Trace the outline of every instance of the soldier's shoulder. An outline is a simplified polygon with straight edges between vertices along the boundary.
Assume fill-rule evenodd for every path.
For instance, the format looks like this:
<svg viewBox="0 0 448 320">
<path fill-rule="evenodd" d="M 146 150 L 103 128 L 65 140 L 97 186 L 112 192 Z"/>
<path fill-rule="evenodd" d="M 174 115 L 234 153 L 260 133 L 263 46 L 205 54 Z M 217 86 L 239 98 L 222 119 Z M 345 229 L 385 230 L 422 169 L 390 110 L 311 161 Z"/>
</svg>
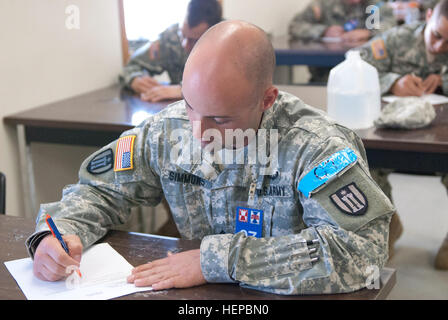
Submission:
<svg viewBox="0 0 448 320">
<path fill-rule="evenodd" d="M 416 22 L 414 23 L 401 25 L 396 27 L 392 28 L 384 33 L 385 36 L 390 38 L 391 37 L 402 40 L 407 41 L 408 38 L 411 37 L 419 36 L 425 25 L 425 23 L 420 22 Z"/>
<path fill-rule="evenodd" d="M 160 127 L 163 127 L 167 122 L 171 122 L 188 123 L 189 120 L 186 112 L 184 100 L 180 100 L 169 105 L 161 111 L 155 114 L 150 116 L 143 121 L 138 127 L 144 127 L 155 128 L 155 130 L 160 130 Z"/>
<path fill-rule="evenodd" d="M 275 112 L 276 126 L 280 128 L 285 128 L 292 132 L 304 136 L 309 136 L 321 140 L 325 140 L 330 137 L 345 135 L 345 131 L 352 131 L 338 124 L 332 119 L 322 110 L 307 104 L 297 97 L 289 93 L 284 92 L 280 92 Z"/>
<path fill-rule="evenodd" d="M 180 41 L 179 34 L 179 30 L 180 28 L 178 24 L 173 24 L 160 34 L 159 38 L 161 42 L 172 42 L 176 43 Z"/>
</svg>

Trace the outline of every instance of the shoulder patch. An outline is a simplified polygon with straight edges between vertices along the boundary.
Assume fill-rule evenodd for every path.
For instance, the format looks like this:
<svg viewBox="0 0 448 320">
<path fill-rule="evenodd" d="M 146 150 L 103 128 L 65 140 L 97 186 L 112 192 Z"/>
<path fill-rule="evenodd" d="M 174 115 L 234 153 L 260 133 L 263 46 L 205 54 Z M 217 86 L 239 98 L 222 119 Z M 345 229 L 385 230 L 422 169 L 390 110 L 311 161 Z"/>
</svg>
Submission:
<svg viewBox="0 0 448 320">
<path fill-rule="evenodd" d="M 357 186 L 354 182 L 341 188 L 331 195 L 330 194 L 330 198 L 334 205 L 342 212 L 349 215 L 356 216 L 364 215 L 368 208 L 368 203 L 367 198 L 361 190 Z"/>
<path fill-rule="evenodd" d="M 312 193 L 322 188 L 332 180 L 340 173 L 349 169 L 357 162 L 358 157 L 354 151 L 347 147 L 344 149 L 335 153 L 307 173 L 300 181 L 298 185 L 298 189 L 305 197 L 309 198 Z"/>
<path fill-rule="evenodd" d="M 115 156 L 114 172 L 120 171 L 133 170 L 133 151 L 134 147 L 135 135 L 130 135 L 132 136 L 127 136 L 119 138 L 117 142 Z"/>
<path fill-rule="evenodd" d="M 90 174 L 95 175 L 101 174 L 106 172 L 112 169 L 113 165 L 113 152 L 110 148 L 96 155 L 88 164 L 86 168 L 86 169 Z"/>
<path fill-rule="evenodd" d="M 388 55 L 387 56 L 387 52 L 384 41 L 383 39 L 378 39 L 371 42 L 371 49 L 374 57 L 377 61 L 378 60 L 386 59 Z"/>
</svg>

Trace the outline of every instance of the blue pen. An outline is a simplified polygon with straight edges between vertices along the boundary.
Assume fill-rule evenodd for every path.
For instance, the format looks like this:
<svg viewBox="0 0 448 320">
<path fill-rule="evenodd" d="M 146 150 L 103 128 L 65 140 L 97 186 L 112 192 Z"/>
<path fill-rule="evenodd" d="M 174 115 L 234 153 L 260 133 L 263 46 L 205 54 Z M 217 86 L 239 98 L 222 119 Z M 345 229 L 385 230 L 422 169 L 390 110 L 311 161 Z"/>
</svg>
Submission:
<svg viewBox="0 0 448 320">
<path fill-rule="evenodd" d="M 67 254 L 69 254 L 69 250 L 61 235 L 56 226 L 50 215 L 46 214 L 46 218 L 45 219 L 48 226 L 54 237 L 58 239 L 61 245 Z M 79 268 L 77 271 L 80 277 L 81 277 L 81 272 L 80 274 Z"/>
</svg>

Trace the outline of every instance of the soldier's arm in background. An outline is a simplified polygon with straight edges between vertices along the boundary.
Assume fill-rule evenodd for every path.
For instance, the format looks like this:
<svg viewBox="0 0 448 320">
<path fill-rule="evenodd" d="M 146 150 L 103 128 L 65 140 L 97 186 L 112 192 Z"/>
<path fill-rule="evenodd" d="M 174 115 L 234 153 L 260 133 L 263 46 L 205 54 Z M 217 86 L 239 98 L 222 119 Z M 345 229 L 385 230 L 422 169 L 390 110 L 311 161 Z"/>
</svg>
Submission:
<svg viewBox="0 0 448 320">
<path fill-rule="evenodd" d="M 137 50 L 132 56 L 130 60 L 124 69 L 120 79 L 124 86 L 130 89 L 132 89 L 131 85 L 133 80 L 139 77 L 159 75 L 165 71 L 168 71 L 172 84 L 178 84 L 181 80 L 179 76 L 171 71 L 174 69 L 179 69 L 179 65 L 183 65 L 184 61 L 177 61 L 183 58 L 182 49 L 178 32 L 179 30 L 178 25 L 173 25 L 160 34 L 159 39 L 153 43 L 148 43 Z"/>
<path fill-rule="evenodd" d="M 360 140 L 354 145 L 348 143 L 343 139 L 334 137 L 318 143 L 310 143 L 308 151 L 313 154 L 313 160 L 297 173 L 298 184 L 321 163 L 328 159 L 330 155 L 347 147 L 357 150 L 358 160 L 351 168 L 320 190 L 315 190 L 309 199 L 301 192 L 298 197 L 303 208 L 303 217 L 306 227 L 301 233 L 270 238 L 261 238 L 247 237 L 244 233 L 206 236 L 201 242 L 201 268 L 207 282 L 237 282 L 246 287 L 279 294 L 324 294 L 350 292 L 363 288 L 370 284 L 367 280 L 374 270 L 381 270 L 388 258 L 388 232 L 393 206 L 370 176 L 365 157 L 365 153 Z M 358 199 L 358 203 L 352 202 L 361 212 L 357 214 L 344 207 L 342 198 L 344 192 Z M 306 242 L 318 239 L 317 252 L 319 259 L 316 263 L 311 261 L 310 248 Z M 303 145 L 303 141 L 297 141 L 297 145 Z"/>
<path fill-rule="evenodd" d="M 150 167 L 151 157 L 151 142 L 147 138 L 151 123 L 149 119 L 145 124 L 123 133 L 121 137 L 134 137 L 133 148 L 129 158 L 124 157 L 123 170 L 118 166 L 115 172 L 114 163 L 118 141 L 125 143 L 125 139 L 115 141 L 106 146 L 87 158 L 81 166 L 79 173 L 79 182 L 64 188 L 62 198 L 59 202 L 42 204 L 36 221 L 37 223 L 35 231 L 25 242 L 30 256 L 34 258 L 34 253 L 41 239 L 49 230 L 45 222 L 45 214 L 51 215 L 62 235 L 77 235 L 80 239 L 84 248 L 88 247 L 104 236 L 111 227 L 123 224 L 128 220 L 131 208 L 141 205 L 155 206 L 161 201 L 163 194 L 159 178 Z M 127 169 L 129 163 L 132 165 L 132 169 Z"/>
<path fill-rule="evenodd" d="M 400 45 L 396 27 L 374 38 L 362 46 L 355 49 L 360 51 L 362 59 L 369 63 L 377 69 L 379 76 L 381 90 L 381 94 L 383 95 L 389 92 L 393 86 L 403 75 L 391 71 L 393 60 L 394 48 L 398 48 L 397 45 Z"/>
<path fill-rule="evenodd" d="M 377 36 L 394 27 L 397 26 L 397 21 L 394 15 L 393 10 L 392 8 L 385 3 L 383 3 L 380 7 L 380 28 L 378 29 L 373 29 L 371 30 L 372 36 Z M 373 4 L 377 3 L 377 1 L 372 1 Z"/>
<path fill-rule="evenodd" d="M 313 0 L 304 10 L 296 15 L 290 23 L 288 29 L 289 34 L 292 38 L 297 39 L 311 39 L 316 40 L 322 37 L 325 32 L 329 26 L 325 23 L 324 18 L 323 9 L 321 1 L 317 0 Z"/>
</svg>

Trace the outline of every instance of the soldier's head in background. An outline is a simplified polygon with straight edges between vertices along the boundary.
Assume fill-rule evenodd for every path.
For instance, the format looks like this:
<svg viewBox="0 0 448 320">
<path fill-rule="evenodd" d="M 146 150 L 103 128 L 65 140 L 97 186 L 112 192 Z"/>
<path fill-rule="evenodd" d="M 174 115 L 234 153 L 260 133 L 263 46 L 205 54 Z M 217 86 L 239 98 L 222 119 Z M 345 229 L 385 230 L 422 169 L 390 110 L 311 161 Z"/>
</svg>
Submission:
<svg viewBox="0 0 448 320">
<path fill-rule="evenodd" d="M 264 112 L 274 104 L 278 94 L 278 89 L 273 86 L 273 75 L 275 67 L 275 54 L 271 43 L 265 32 L 254 25 L 241 21 L 224 21 L 209 29 L 199 41 L 189 56 L 184 70 L 182 90 L 189 119 L 193 126 L 193 136 L 201 142 L 202 148 L 212 141 L 204 137 L 204 132 L 208 130 L 218 130 L 222 139 L 223 146 L 228 149 L 235 148 L 234 141 L 226 141 L 226 129 L 235 130 L 240 129 L 244 131 L 251 129 L 257 132 L 261 122 Z M 249 141 L 245 141 L 246 146 Z"/>
<path fill-rule="evenodd" d="M 222 9 L 220 3 L 215 0 L 191 0 L 188 5 L 186 17 L 183 23 L 181 31 L 182 46 L 187 53 L 190 53 L 195 44 L 205 31 L 222 20 Z"/>
<path fill-rule="evenodd" d="M 428 52 L 433 55 L 442 54 L 448 52 L 448 0 L 443 0 L 438 3 L 434 9 L 428 9 L 426 15 L 427 25 L 424 32 L 425 45 Z"/>
</svg>

